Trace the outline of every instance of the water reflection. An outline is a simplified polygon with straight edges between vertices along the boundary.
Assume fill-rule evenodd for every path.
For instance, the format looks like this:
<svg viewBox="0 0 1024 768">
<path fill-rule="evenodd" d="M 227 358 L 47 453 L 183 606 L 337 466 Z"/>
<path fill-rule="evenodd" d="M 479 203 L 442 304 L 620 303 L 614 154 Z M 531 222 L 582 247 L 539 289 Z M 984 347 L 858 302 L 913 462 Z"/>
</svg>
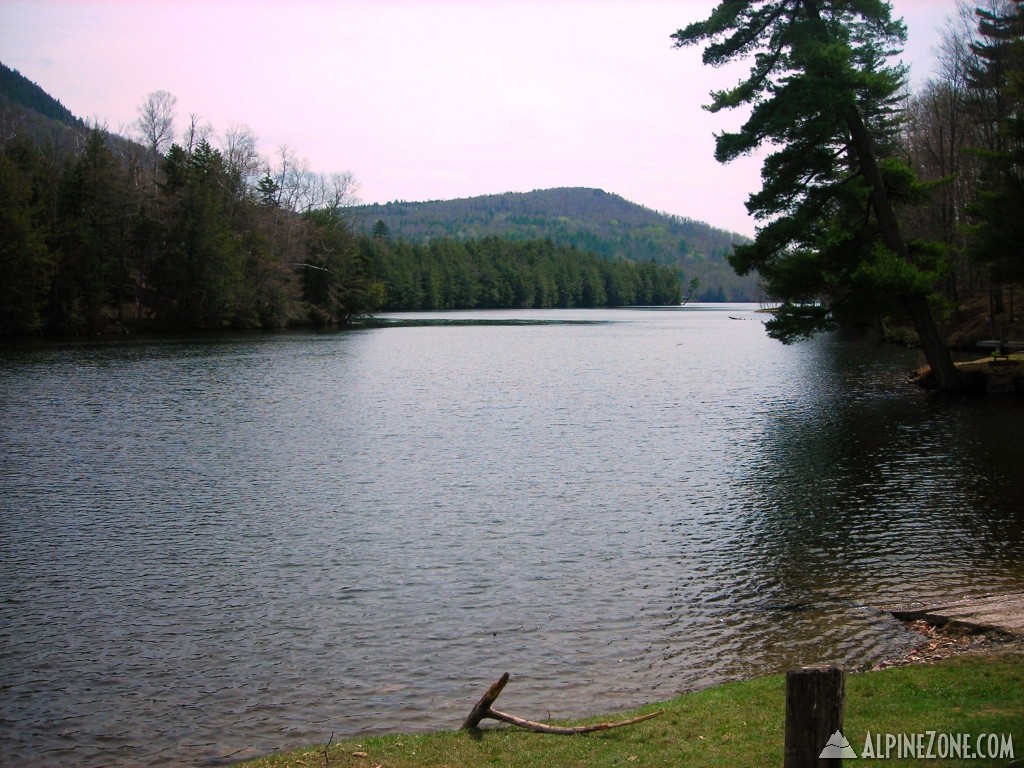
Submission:
<svg viewBox="0 0 1024 768">
<path fill-rule="evenodd" d="M 950 559 L 989 564 L 976 575 L 982 588 L 1019 579 L 1020 562 L 1007 554 L 1021 551 L 1022 510 L 1014 500 L 1020 488 L 1019 455 L 1015 447 L 1013 420 L 1019 418 L 1019 404 L 1002 400 L 956 400 L 920 396 L 893 386 L 893 373 L 879 367 L 873 351 L 857 345 L 832 344 L 817 362 L 829 370 L 819 388 L 805 390 L 806 402 L 794 413 L 775 413 L 766 439 L 772 449 L 762 452 L 751 473 L 750 493 L 759 510 L 757 528 L 766 546 L 764 562 L 783 569 L 792 579 L 836 584 L 860 602 L 888 602 L 972 589 L 963 572 L 950 567 Z M 947 545 L 930 557 L 920 544 L 929 534 L 946 538 Z"/>
<path fill-rule="evenodd" d="M 1019 419 L 1019 404 L 1005 401 L 955 401 L 905 390 L 896 385 L 897 369 L 879 365 L 876 350 L 857 345 L 832 343 L 814 346 L 814 363 L 826 372 L 794 402 L 768 408 L 763 451 L 736 477 L 750 510 L 754 578 L 770 587 L 780 620 L 793 627 L 795 645 L 818 646 L 819 661 L 869 662 L 899 643 L 899 628 L 871 606 L 1018 587 L 1024 511 L 1013 501 L 1020 466 L 1008 473 L 1009 465 L 1020 461 L 1006 419 Z"/>
<path fill-rule="evenodd" d="M 1024 555 L 1019 402 L 942 400 L 901 385 L 914 355 L 823 341 L 786 347 L 766 339 L 754 312 L 728 311 L 497 313 L 472 324 L 394 327 L 339 334 L 226 337 L 122 344 L 44 346 L 4 353 L 0 365 L 0 679 L 0 763 L 51 765 L 210 763 L 366 731 L 454 727 L 482 688 L 508 668 L 517 676 L 509 708 L 568 716 L 625 707 L 712 682 L 824 659 L 864 665 L 908 643 L 902 628 L 867 605 L 943 592 L 1020 585 Z"/>
</svg>

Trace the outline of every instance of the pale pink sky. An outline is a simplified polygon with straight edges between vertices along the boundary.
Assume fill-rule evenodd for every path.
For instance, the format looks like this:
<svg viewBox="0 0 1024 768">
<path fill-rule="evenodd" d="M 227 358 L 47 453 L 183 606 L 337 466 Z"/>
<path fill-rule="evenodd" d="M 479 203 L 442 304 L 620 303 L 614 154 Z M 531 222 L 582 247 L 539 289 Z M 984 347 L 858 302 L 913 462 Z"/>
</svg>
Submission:
<svg viewBox="0 0 1024 768">
<path fill-rule="evenodd" d="M 269 158 L 285 143 L 318 172 L 351 171 L 363 202 L 442 199 L 561 186 L 598 187 L 646 206 L 750 235 L 755 228 L 742 203 L 759 185 L 760 162 L 752 157 L 724 167 L 713 160 L 713 131 L 737 126 L 738 116 L 703 112 L 709 90 L 734 83 L 737 76 L 702 67 L 699 49 L 673 50 L 669 34 L 708 13 L 716 0 L 205 0 L 0 0 L 0 60 L 40 85 L 75 114 L 130 133 L 137 107 L 152 90 L 167 90 L 176 96 L 179 134 L 193 112 L 220 135 L 233 124 L 247 124 L 259 138 L 262 153 Z M 940 27 L 955 8 L 955 0 L 894 0 L 895 13 L 907 22 L 910 37 L 905 57 L 917 82 L 929 76 Z"/>
</svg>

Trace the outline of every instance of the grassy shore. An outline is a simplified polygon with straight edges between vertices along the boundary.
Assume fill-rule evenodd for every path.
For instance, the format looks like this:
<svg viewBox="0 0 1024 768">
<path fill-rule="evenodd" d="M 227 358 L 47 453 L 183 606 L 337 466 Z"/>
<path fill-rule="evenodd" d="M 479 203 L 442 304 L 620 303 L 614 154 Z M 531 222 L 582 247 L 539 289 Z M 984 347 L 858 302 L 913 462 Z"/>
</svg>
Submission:
<svg viewBox="0 0 1024 768">
<path fill-rule="evenodd" d="M 429 766 L 460 768 L 519 768 L 605 766 L 741 767 L 783 765 L 785 677 L 771 676 L 690 693 L 629 713 L 622 713 L 622 717 L 663 709 L 665 714 L 641 724 L 583 736 L 540 735 L 506 727 L 487 728 L 477 733 L 454 731 L 415 735 L 394 735 L 351 739 L 245 762 L 246 768 L 395 768 Z M 847 675 L 844 734 L 859 756 L 869 732 L 903 734 L 934 732 L 956 734 L 1003 734 L 1011 737 L 1016 760 L 1024 759 L 1024 655 L 1010 653 L 978 656 L 958 656 L 936 662 Z M 1011 760 L 1007 759 L 929 759 L 928 766 L 1007 766 Z M 922 765 L 919 759 L 886 759 L 884 765 Z M 579 721 L 571 725 L 622 719 L 618 715 Z M 467 713 L 474 702 L 467 701 Z"/>
</svg>

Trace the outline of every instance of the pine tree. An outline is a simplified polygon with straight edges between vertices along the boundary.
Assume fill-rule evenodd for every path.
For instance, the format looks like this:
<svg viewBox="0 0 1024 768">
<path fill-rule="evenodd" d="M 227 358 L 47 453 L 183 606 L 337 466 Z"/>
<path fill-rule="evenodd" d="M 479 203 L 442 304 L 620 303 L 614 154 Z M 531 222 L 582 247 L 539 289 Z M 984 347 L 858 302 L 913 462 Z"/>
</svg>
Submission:
<svg viewBox="0 0 1024 768">
<path fill-rule="evenodd" d="M 56 272 L 50 307 L 52 328 L 60 332 L 78 333 L 99 331 L 104 326 L 104 309 L 121 303 L 131 284 L 126 263 L 133 218 L 137 211 L 136 202 L 130 197 L 123 167 L 110 150 L 106 132 L 95 126 L 87 136 L 82 153 L 67 169 L 60 181 L 58 207 L 58 229 L 54 236 L 57 255 Z"/>
<path fill-rule="evenodd" d="M 990 128 L 992 139 L 989 147 L 978 149 L 985 163 L 976 201 L 970 209 L 972 221 L 969 228 L 971 257 L 988 268 L 991 282 L 1000 297 L 1002 285 L 1024 279 L 1024 174 L 1024 0 L 1017 0 L 1013 8 L 1004 14 L 978 9 L 979 33 L 984 41 L 974 47 L 982 67 L 971 73 L 970 84 L 981 100 L 986 98 L 993 119 Z"/>
<path fill-rule="evenodd" d="M 713 93 L 709 111 L 749 106 L 751 114 L 740 130 L 717 135 L 716 158 L 723 163 L 767 145 L 774 151 L 764 160 L 761 191 L 751 196 L 746 207 L 761 223 L 754 244 L 737 246 L 730 262 L 741 275 L 757 270 L 773 295 L 785 302 L 768 331 L 785 342 L 832 327 L 840 320 L 898 306 L 910 315 L 939 388 L 960 389 L 963 384 L 933 317 L 928 297 L 941 269 L 933 250 L 906 243 L 897 217 L 896 204 L 919 194 L 911 174 L 891 156 L 890 142 L 896 126 L 893 104 L 903 81 L 904 70 L 885 63 L 906 39 L 903 24 L 892 19 L 889 4 L 875 0 L 724 0 L 705 21 L 696 22 L 672 35 L 678 47 L 706 42 L 703 63 L 714 66 L 754 56 L 749 76 L 733 88 Z"/>
<path fill-rule="evenodd" d="M 166 246 L 154 266 L 153 275 L 159 324 L 170 327 L 215 329 L 246 324 L 239 315 L 240 305 L 245 305 L 243 261 L 238 242 L 231 232 L 225 204 L 225 170 L 221 153 L 201 139 L 189 154 L 175 143 L 169 150 L 163 163 L 165 203 Z"/>
<path fill-rule="evenodd" d="M 372 237 L 378 239 L 386 241 L 390 239 L 390 231 L 386 223 L 382 219 L 378 219 L 375 223 L 372 232 Z"/>
<path fill-rule="evenodd" d="M 38 333 L 43 330 L 43 312 L 53 270 L 53 261 L 45 242 L 45 232 L 39 222 L 33 197 L 31 175 L 17 160 L 30 164 L 32 153 L 30 149 L 17 148 L 9 144 L 0 153 L 0 200 L 5 201 L 0 207 L 0 282 L 0 335 L 13 334 L 17 335 Z"/>
<path fill-rule="evenodd" d="M 317 324 L 344 325 L 359 317 L 365 317 L 378 309 L 383 300 L 383 286 L 375 278 L 369 255 L 359 246 L 350 224 L 339 207 L 329 207 L 308 212 L 303 217 L 309 227 L 307 262 L 297 265 L 301 270 L 304 299 L 308 302 L 312 319 Z"/>
</svg>

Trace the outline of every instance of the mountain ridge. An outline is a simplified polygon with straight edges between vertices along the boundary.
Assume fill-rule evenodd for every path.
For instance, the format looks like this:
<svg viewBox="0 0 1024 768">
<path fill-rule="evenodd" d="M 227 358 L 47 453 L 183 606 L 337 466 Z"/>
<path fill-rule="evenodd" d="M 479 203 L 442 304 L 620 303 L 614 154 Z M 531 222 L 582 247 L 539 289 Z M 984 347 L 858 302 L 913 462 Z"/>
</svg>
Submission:
<svg viewBox="0 0 1024 768">
<path fill-rule="evenodd" d="M 83 128 L 85 123 L 38 85 L 27 78 L 18 71 L 0 63 L 0 139 L 6 140 L 18 135 L 24 135 L 39 143 L 50 141 L 59 147 L 62 143 L 61 138 L 69 131 Z"/>
<path fill-rule="evenodd" d="M 601 189 L 586 187 L 558 187 L 524 192 L 509 192 L 449 200 L 399 201 L 353 206 L 356 230 L 364 233 L 385 232 L 391 237 L 421 243 L 444 237 L 465 240 L 494 236 L 512 239 L 550 239 L 558 245 L 568 245 L 613 260 L 651 261 L 680 268 L 686 283 L 696 277 L 700 286 L 694 298 L 707 301 L 756 301 L 760 299 L 756 276 L 738 277 L 726 259 L 735 243 L 749 242 L 749 238 L 691 219 L 658 212 Z"/>
<path fill-rule="evenodd" d="M 57 122 L 69 125 L 78 125 L 83 122 L 76 117 L 58 100 L 53 97 L 37 84 L 27 78 L 17 70 L 0 63 L 0 96 L 6 97 L 9 101 Z"/>
</svg>

